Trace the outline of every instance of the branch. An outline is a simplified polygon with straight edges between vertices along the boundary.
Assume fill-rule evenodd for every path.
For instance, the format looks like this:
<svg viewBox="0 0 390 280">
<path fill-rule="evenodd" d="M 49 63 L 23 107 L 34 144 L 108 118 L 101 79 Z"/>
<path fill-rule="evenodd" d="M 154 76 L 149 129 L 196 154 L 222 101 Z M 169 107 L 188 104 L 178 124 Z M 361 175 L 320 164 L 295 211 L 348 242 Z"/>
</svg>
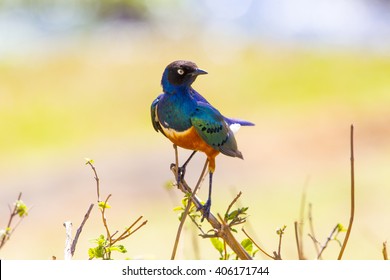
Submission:
<svg viewBox="0 0 390 280">
<path fill-rule="evenodd" d="M 355 206 L 355 188 L 354 167 L 354 136 L 353 131 L 354 133 L 354 129 L 353 125 L 351 125 L 350 132 L 350 152 L 351 172 L 351 203 L 350 218 L 348 227 L 345 238 L 338 256 L 338 260 L 341 260 L 348 241 L 352 228 L 354 218 Z"/>
<path fill-rule="evenodd" d="M 310 229 L 311 234 L 309 234 L 314 243 L 317 255 L 318 256 L 320 254 L 319 243 L 316 238 L 314 231 L 313 221 L 312 214 L 312 205 L 313 204 L 309 203 L 309 208 L 308 217 L 309 221 Z"/>
<path fill-rule="evenodd" d="M 100 208 L 102 217 L 103 224 L 106 230 L 107 238 L 108 238 L 110 243 L 112 242 L 112 237 L 109 230 L 106 217 L 105 216 L 105 210 L 107 207 L 107 203 L 109 199 L 111 196 L 111 194 L 109 194 L 106 199 L 103 205 L 101 207 L 99 204 Z"/>
<path fill-rule="evenodd" d="M 86 164 L 91 166 L 92 170 L 93 170 L 96 182 L 97 192 L 97 201 L 100 202 L 100 181 L 98 176 L 97 173 L 96 169 L 93 164 L 94 161 L 90 159 L 86 158 L 87 161 Z"/>
<path fill-rule="evenodd" d="M 268 257 L 275 260 L 275 257 L 269 254 L 258 245 L 247 233 L 244 229 L 243 227 L 242 230 L 243 232 L 251 242 L 264 254 Z"/>
<path fill-rule="evenodd" d="M 387 246 L 387 242 L 383 242 L 383 245 L 382 252 L 384 260 L 388 260 Z"/>
<path fill-rule="evenodd" d="M 240 259 L 247 260 L 252 259 L 251 257 L 234 237 L 228 225 L 222 220 L 221 222 L 210 212 L 209 216 L 205 218 L 213 228 L 216 233 L 216 236 L 222 238 L 228 245 L 236 254 Z M 200 200 L 192 191 L 184 179 L 182 179 L 179 183 L 178 187 L 182 192 L 191 194 L 189 198 L 200 211 L 203 215 L 204 208 L 203 210 L 202 204 Z M 177 166 L 172 164 L 171 170 L 175 176 L 177 173 Z"/>
<path fill-rule="evenodd" d="M 81 224 L 77 230 L 75 236 L 75 237 L 71 245 L 71 256 L 75 256 L 74 255 L 76 248 L 77 243 L 80 235 L 85 224 L 88 219 L 91 212 L 94 206 L 94 204 L 91 204 L 85 215 Z"/>
<path fill-rule="evenodd" d="M 13 210 L 10 209 L 10 216 L 4 233 L 1 240 L 0 245 L 0 250 L 10 238 L 12 234 L 21 221 L 23 220 L 24 216 L 20 216 L 20 220 L 19 221 L 13 229 L 11 231 L 11 225 L 14 218 L 14 217 L 18 215 L 18 206 L 17 202 L 21 200 L 22 194 L 22 192 L 20 192 L 17 199 L 15 204 Z"/>
<path fill-rule="evenodd" d="M 318 253 L 317 259 L 320 259 L 323 252 L 326 248 L 329 242 L 331 241 L 334 234 L 338 228 L 339 226 L 339 224 L 337 224 L 334 228 L 331 233 L 328 237 L 325 243 L 322 247 L 319 254 Z"/>
<path fill-rule="evenodd" d="M 225 213 L 225 220 L 226 222 L 226 218 L 229 214 L 230 210 L 232 207 L 237 201 L 242 194 L 241 190 L 230 204 L 227 209 Z"/>
<path fill-rule="evenodd" d="M 274 251 L 273 254 L 274 252 L 274 259 L 277 260 L 282 260 L 281 255 L 281 249 L 282 241 L 282 237 L 286 228 L 285 224 L 283 227 L 277 230 L 277 234 L 279 235 L 279 239 L 278 252 Z"/>
<path fill-rule="evenodd" d="M 121 241 L 121 240 L 125 239 L 134 233 L 143 226 L 147 223 L 147 220 L 145 221 L 140 225 L 133 231 L 130 230 L 144 217 L 142 216 L 140 216 L 137 220 L 130 225 L 119 237 L 110 243 L 110 246 L 114 245 L 117 241 Z M 111 238 L 113 237 L 112 235 Z"/>
<path fill-rule="evenodd" d="M 298 230 L 298 222 L 296 221 L 294 222 L 295 234 L 297 248 L 299 261 L 300 260 L 301 260 L 305 259 L 302 252 L 301 241 L 301 235 L 297 233 L 299 232 L 297 231 L 302 232 Z"/>
<path fill-rule="evenodd" d="M 179 242 L 183 226 L 190 210 L 192 203 L 193 202 L 189 199 L 188 198 L 186 207 L 184 212 L 182 215 L 179 226 L 177 232 L 173 249 L 171 256 L 171 260 L 174 260 L 176 255 L 177 249 Z M 193 193 L 192 195 L 195 195 L 205 175 L 208 164 L 208 160 L 206 160 L 201 174 L 199 178 Z M 175 162 L 176 166 L 179 166 L 178 161 L 178 152 L 177 147 L 178 146 L 174 145 L 175 153 Z M 178 173 L 178 169 L 176 169 L 176 181 L 179 182 Z"/>
<path fill-rule="evenodd" d="M 303 228 L 305 221 L 305 215 L 306 195 L 309 181 L 310 177 L 308 176 L 305 181 L 303 187 L 301 198 L 300 212 L 299 223 L 295 221 L 294 227 L 295 225 L 295 232 L 299 259 L 301 260 L 305 259 L 305 257 L 303 251 Z"/>
<path fill-rule="evenodd" d="M 71 260 L 73 255 L 72 255 L 71 251 L 72 243 L 72 223 L 69 221 L 67 221 L 63 223 L 63 224 L 65 228 L 66 237 L 65 242 L 64 256 L 64 260 Z"/>
</svg>

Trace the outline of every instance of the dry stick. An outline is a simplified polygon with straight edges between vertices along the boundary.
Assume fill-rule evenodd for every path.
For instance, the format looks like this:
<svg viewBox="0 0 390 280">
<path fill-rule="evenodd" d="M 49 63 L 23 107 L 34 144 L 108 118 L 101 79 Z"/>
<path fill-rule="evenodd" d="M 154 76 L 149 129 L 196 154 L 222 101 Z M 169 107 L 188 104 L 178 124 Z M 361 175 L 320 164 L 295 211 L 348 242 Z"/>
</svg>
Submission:
<svg viewBox="0 0 390 280">
<path fill-rule="evenodd" d="M 72 224 L 70 221 L 66 221 L 63 225 L 64 225 L 65 229 L 66 236 L 64 254 L 64 260 L 71 260 L 72 258 L 71 250 L 72 242 Z"/>
<path fill-rule="evenodd" d="M 230 210 L 232 207 L 237 201 L 242 194 L 241 190 L 230 204 L 227 209 L 225 213 L 225 221 L 226 223 L 226 219 L 230 211 Z"/>
<path fill-rule="evenodd" d="M 227 250 L 226 242 L 225 241 L 223 242 L 224 248 L 224 260 L 227 260 L 228 259 Z"/>
<path fill-rule="evenodd" d="M 80 235 L 85 224 L 94 206 L 94 204 L 91 204 L 85 215 L 81 224 L 77 230 L 75 236 L 75 237 L 72 242 L 71 247 L 71 256 L 74 256 L 74 251 L 75 253 L 77 243 Z"/>
<path fill-rule="evenodd" d="M 145 221 L 140 225 L 133 231 L 130 230 L 144 217 L 142 216 L 140 216 L 137 220 L 124 231 L 117 239 L 113 240 L 110 244 L 110 246 L 114 245 L 116 242 L 124 239 L 135 233 L 137 231 L 143 226 L 147 223 L 147 220 Z M 114 235 L 111 236 L 111 237 L 112 238 Z"/>
<path fill-rule="evenodd" d="M 309 208 L 308 215 L 310 230 L 311 234 L 309 234 L 314 243 L 317 255 L 318 256 L 320 254 L 319 243 L 316 238 L 314 231 L 313 221 L 312 214 L 312 205 L 313 204 L 309 203 Z"/>
<path fill-rule="evenodd" d="M 275 259 L 275 257 L 269 254 L 258 245 L 247 233 L 243 227 L 242 230 L 243 232 L 251 242 L 264 254 L 268 257 L 272 259 Z"/>
<path fill-rule="evenodd" d="M 384 260 L 388 260 L 387 246 L 387 242 L 383 242 L 383 245 L 382 252 Z"/>
<path fill-rule="evenodd" d="M 191 207 L 192 203 L 191 199 L 188 199 L 187 204 L 178 228 L 176 236 L 173 250 L 171 256 L 171 260 L 174 260 L 176 255 L 177 249 L 181 234 L 184 223 Z M 206 160 L 201 174 L 199 178 L 193 193 L 192 192 L 191 196 L 195 195 L 205 175 L 208 164 L 208 160 Z M 177 147 L 175 150 L 177 155 Z M 178 162 L 176 162 L 176 166 L 178 166 Z M 176 161 L 178 157 L 176 156 Z"/>
<path fill-rule="evenodd" d="M 174 260 L 176 254 L 179 241 L 181 234 L 182 229 L 186 218 L 188 213 L 191 206 L 190 200 L 188 200 L 187 203 L 186 207 L 179 225 L 177 232 L 173 249 L 171 256 L 171 260 Z M 177 145 L 173 143 L 173 147 L 175 151 L 175 164 L 177 168 L 176 169 L 175 176 L 177 183 L 179 180 L 179 173 L 178 168 L 179 164 L 178 153 Z"/>
<path fill-rule="evenodd" d="M 303 191 L 302 192 L 300 210 L 299 225 L 294 225 L 297 227 L 296 232 L 296 239 L 298 248 L 298 256 L 300 260 L 305 259 L 303 252 L 303 228 L 305 220 L 305 216 L 306 196 L 306 192 L 310 177 L 308 176 L 305 180 L 303 187 Z"/>
<path fill-rule="evenodd" d="M 15 204 L 14 208 L 10 214 L 10 216 L 7 225 L 6 229 L 6 233 L 3 236 L 0 245 L 0 249 L 4 246 L 6 242 L 10 237 L 10 236 L 14 230 L 14 229 L 9 233 L 7 232 L 11 227 L 12 222 L 13 218 L 17 215 L 17 205 Z M 17 201 L 18 201 L 21 199 L 22 193 L 21 191 L 18 196 Z"/>
<path fill-rule="evenodd" d="M 107 223 L 107 221 L 105 215 L 105 210 L 107 207 L 107 203 L 109 199 L 111 196 L 111 194 L 109 194 L 106 199 L 103 206 L 100 208 L 102 216 L 103 224 L 106 230 L 107 238 L 108 238 L 110 243 L 112 242 L 112 237 L 109 230 Z"/>
<path fill-rule="evenodd" d="M 301 244 L 300 239 L 300 237 L 298 233 L 299 229 L 298 231 L 298 222 L 296 221 L 294 222 L 295 234 L 296 241 L 297 247 L 299 261 L 300 260 L 304 259 L 302 252 Z"/>
<path fill-rule="evenodd" d="M 240 259 L 247 260 L 252 259 L 251 257 L 245 250 L 242 246 L 234 237 L 229 227 L 225 223 L 225 226 L 210 212 L 209 216 L 206 218 L 207 220 L 213 228 L 216 233 L 216 236 L 221 238 L 226 241 L 228 245 L 236 254 Z M 179 184 L 179 188 L 182 192 L 191 194 L 190 199 L 201 212 L 203 216 L 204 210 L 201 203 L 199 198 L 194 194 L 192 194 L 192 191 L 184 179 L 182 179 Z M 177 171 L 177 166 L 171 166 L 171 170 L 175 175 Z"/>
<path fill-rule="evenodd" d="M 355 189 L 354 168 L 354 136 L 353 131 L 354 133 L 354 129 L 353 125 L 351 125 L 350 132 L 350 148 L 351 176 L 351 205 L 350 218 L 348 227 L 344 241 L 342 245 L 342 247 L 338 256 L 338 260 L 341 260 L 348 241 L 352 228 L 354 218 L 355 206 Z"/>
<path fill-rule="evenodd" d="M 281 255 L 281 247 L 282 241 L 283 231 L 280 235 L 279 233 L 279 239 L 278 250 L 277 254 L 275 251 L 273 252 L 275 257 L 275 260 L 282 260 Z"/>
<path fill-rule="evenodd" d="M 337 229 L 338 229 L 339 225 L 337 224 L 334 228 L 331 233 L 327 239 L 325 243 L 322 247 L 317 257 L 317 259 L 320 259 L 324 250 L 326 249 L 328 244 L 332 239 L 333 236 Z"/>
<path fill-rule="evenodd" d="M 94 177 L 96 181 L 97 191 L 97 201 L 100 202 L 100 182 L 99 178 L 97 174 L 97 172 L 94 166 L 91 162 L 92 161 L 87 161 L 87 164 L 90 165 L 94 173 L 95 177 Z"/>
</svg>

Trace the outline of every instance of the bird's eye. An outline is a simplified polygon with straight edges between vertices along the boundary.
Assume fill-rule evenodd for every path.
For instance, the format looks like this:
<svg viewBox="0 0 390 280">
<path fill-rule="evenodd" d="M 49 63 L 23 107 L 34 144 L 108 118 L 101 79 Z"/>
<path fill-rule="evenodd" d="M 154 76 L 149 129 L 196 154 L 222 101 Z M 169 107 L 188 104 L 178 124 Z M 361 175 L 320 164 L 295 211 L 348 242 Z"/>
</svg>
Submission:
<svg viewBox="0 0 390 280">
<path fill-rule="evenodd" d="M 179 75 L 183 75 L 185 71 L 181 68 L 180 67 L 177 71 L 177 72 Z"/>
</svg>

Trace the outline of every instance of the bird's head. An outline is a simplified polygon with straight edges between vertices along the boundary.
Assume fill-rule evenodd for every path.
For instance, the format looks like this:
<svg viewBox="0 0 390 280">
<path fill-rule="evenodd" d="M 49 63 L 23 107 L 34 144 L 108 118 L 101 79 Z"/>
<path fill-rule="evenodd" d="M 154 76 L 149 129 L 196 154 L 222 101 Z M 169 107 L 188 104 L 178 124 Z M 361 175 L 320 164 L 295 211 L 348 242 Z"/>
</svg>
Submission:
<svg viewBox="0 0 390 280">
<path fill-rule="evenodd" d="M 198 75 L 207 74 L 207 72 L 198 68 L 196 64 L 190 61 L 177 60 L 171 63 L 166 67 L 163 74 L 161 83 L 163 88 L 164 92 L 170 92 L 174 91 L 174 88 L 179 87 L 189 87 L 195 80 Z"/>
</svg>

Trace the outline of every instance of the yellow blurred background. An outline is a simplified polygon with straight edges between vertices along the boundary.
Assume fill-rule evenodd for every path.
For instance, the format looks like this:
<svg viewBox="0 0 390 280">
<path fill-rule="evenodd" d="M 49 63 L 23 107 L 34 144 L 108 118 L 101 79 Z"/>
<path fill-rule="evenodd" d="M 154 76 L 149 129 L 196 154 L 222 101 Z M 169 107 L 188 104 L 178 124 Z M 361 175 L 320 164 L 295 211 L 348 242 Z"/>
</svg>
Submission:
<svg viewBox="0 0 390 280">
<path fill-rule="evenodd" d="M 94 159 L 100 180 L 102 197 L 112 194 L 107 216 L 111 231 L 121 231 L 142 215 L 148 224 L 123 243 L 129 251 L 125 254 L 113 254 L 113 258 L 169 259 L 179 222 L 173 208 L 179 205 L 183 195 L 176 189 L 167 190 L 164 185 L 174 178 L 168 167 L 174 160 L 174 151 L 168 140 L 154 131 L 150 121 L 150 104 L 161 91 L 160 82 L 162 72 L 167 64 L 176 59 L 192 60 L 210 74 L 198 78 L 193 86 L 225 115 L 253 121 L 257 126 L 242 128 L 237 136 L 238 145 L 244 156 L 244 161 L 223 156 L 218 157 L 214 183 L 212 212 L 222 214 L 239 191 L 243 192 L 239 204 L 250 208 L 248 222 L 244 227 L 269 253 L 278 249 L 277 228 L 287 225 L 282 245 L 282 258 L 297 259 L 293 221 L 299 220 L 302 194 L 306 189 L 306 209 L 304 229 L 304 251 L 307 258 L 316 259 L 313 243 L 308 234 L 307 204 L 311 202 L 314 227 L 318 240 L 324 243 L 337 223 L 348 225 L 350 206 L 349 132 L 351 123 L 355 128 L 356 190 L 356 212 L 354 224 L 344 259 L 382 259 L 382 243 L 390 237 L 390 172 L 390 127 L 389 123 L 390 77 L 389 37 L 387 32 L 365 39 L 369 31 L 359 33 L 351 27 L 345 28 L 332 11 L 344 8 L 332 6 L 316 12 L 324 17 L 310 17 L 313 22 L 332 22 L 332 28 L 323 30 L 320 25 L 296 24 L 297 31 L 282 28 L 303 16 L 287 5 L 279 7 L 247 1 L 216 6 L 205 1 L 146 1 L 87 1 L 85 6 L 66 6 L 66 1 L 37 1 L 36 6 L 24 6 L 18 1 L 5 1 L 1 7 L 0 26 L 0 103 L 0 228 L 5 228 L 12 204 L 20 192 L 30 211 L 0 253 L 1 259 L 62 259 L 65 240 L 64 221 L 73 221 L 74 234 L 91 202 L 96 203 L 96 189 L 92 171 L 85 163 L 85 157 Z M 178 251 L 178 259 L 218 259 L 219 255 L 208 240 L 200 238 L 193 224 L 187 222 Z M 96 204 L 78 243 L 74 259 L 87 259 L 91 241 L 105 232 Z M 193 186 L 202 168 L 204 156 L 199 154 L 188 167 L 186 177 Z M 338 242 L 331 242 L 322 257 L 335 260 L 339 251 Z M 273 20 L 263 18 L 267 8 L 281 17 Z M 18 21 L 23 13 L 28 13 L 33 24 Z M 204 199 L 207 194 L 207 183 L 198 194 Z M 181 161 L 191 153 L 180 149 Z M 266 258 L 258 252 L 257 259 Z"/>
</svg>

